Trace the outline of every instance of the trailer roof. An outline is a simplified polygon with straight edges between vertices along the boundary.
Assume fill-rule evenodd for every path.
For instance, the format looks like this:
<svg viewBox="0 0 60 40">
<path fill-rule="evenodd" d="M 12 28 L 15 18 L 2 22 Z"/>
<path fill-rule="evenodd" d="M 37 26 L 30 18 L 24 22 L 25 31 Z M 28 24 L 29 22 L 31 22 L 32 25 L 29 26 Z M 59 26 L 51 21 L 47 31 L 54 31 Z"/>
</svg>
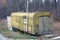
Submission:
<svg viewBox="0 0 60 40">
<path fill-rule="evenodd" d="M 27 12 L 29 13 L 23 12 L 14 12 L 10 15 L 13 16 L 25 16 L 25 15 L 33 17 L 35 15 L 39 13 L 41 15 L 49 15 L 51 13 L 47 12 Z"/>
</svg>

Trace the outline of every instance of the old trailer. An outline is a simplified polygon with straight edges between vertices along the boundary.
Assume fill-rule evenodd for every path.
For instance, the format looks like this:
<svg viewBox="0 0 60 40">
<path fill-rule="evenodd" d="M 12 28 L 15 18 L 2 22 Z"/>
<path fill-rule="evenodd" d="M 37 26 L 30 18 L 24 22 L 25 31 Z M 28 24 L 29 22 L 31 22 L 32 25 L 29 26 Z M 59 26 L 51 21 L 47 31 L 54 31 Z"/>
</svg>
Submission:
<svg viewBox="0 0 60 40">
<path fill-rule="evenodd" d="M 15 12 L 11 14 L 11 23 L 12 29 L 15 28 L 28 33 L 33 34 L 47 34 L 52 33 L 53 29 L 53 17 L 51 13 L 47 12 L 32 12 L 28 13 L 28 16 L 27 13 L 23 12 Z M 26 25 L 27 25 L 27 26 L 26 27 Z"/>
</svg>

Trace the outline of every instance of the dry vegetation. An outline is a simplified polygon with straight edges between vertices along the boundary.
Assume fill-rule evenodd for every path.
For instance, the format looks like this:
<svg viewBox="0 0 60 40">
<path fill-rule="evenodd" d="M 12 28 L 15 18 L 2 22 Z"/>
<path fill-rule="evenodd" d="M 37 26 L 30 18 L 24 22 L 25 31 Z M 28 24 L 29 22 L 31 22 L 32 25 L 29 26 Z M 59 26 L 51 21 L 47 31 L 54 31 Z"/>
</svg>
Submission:
<svg viewBox="0 0 60 40">
<path fill-rule="evenodd" d="M 56 22 L 58 21 L 54 22 L 54 33 L 59 34 L 60 34 L 60 22 Z"/>
<path fill-rule="evenodd" d="M 31 36 L 22 34 L 23 33 L 17 32 L 9 31 L 7 28 L 7 21 L 3 19 L 4 20 L 0 20 L 0 34 L 3 34 L 5 37 L 17 39 L 24 38 L 22 39 L 27 38 L 29 38 L 27 39 L 31 38 L 35 39 L 36 37 Z M 56 34 L 60 34 L 60 22 L 54 22 L 54 33 Z"/>
<path fill-rule="evenodd" d="M 9 31 L 7 27 L 7 21 L 3 19 L 4 20 L 0 20 L 0 34 L 2 34 L 6 37 L 16 39 L 25 39 L 23 38 L 32 39 L 36 39 L 38 37 L 35 37 L 23 34 L 21 32 L 17 32 Z"/>
</svg>

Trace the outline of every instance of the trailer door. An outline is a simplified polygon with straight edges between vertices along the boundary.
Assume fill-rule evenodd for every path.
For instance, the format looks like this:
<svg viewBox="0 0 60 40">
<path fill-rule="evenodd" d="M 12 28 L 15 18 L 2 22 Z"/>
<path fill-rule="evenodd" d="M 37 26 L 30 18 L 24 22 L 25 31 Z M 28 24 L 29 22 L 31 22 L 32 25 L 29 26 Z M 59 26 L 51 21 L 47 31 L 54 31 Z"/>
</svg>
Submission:
<svg viewBox="0 0 60 40">
<path fill-rule="evenodd" d="M 49 31 L 51 26 L 50 25 L 50 20 L 49 22 L 50 18 L 48 17 L 39 17 L 39 29 L 40 33 L 44 33 L 44 34 L 48 33 L 48 29 Z"/>
</svg>

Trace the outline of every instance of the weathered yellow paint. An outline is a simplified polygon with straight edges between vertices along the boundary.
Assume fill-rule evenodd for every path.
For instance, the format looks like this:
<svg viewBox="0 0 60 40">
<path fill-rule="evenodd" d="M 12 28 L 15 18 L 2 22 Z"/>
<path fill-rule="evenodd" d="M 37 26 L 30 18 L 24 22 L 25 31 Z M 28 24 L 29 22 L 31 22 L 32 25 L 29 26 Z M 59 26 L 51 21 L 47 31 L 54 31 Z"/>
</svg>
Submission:
<svg viewBox="0 0 60 40">
<path fill-rule="evenodd" d="M 34 33 L 39 32 L 39 27 L 35 27 L 38 25 L 39 25 L 40 20 L 39 22 L 39 16 L 51 16 L 49 12 L 31 12 L 33 13 L 28 13 L 28 28 L 27 28 L 29 33 L 36 34 Z M 27 15 L 27 13 L 21 12 L 15 12 L 11 14 L 11 20 L 12 26 L 17 28 L 23 31 L 27 30 L 26 29 L 26 24 L 24 24 L 24 18 L 23 17 Z"/>
</svg>

